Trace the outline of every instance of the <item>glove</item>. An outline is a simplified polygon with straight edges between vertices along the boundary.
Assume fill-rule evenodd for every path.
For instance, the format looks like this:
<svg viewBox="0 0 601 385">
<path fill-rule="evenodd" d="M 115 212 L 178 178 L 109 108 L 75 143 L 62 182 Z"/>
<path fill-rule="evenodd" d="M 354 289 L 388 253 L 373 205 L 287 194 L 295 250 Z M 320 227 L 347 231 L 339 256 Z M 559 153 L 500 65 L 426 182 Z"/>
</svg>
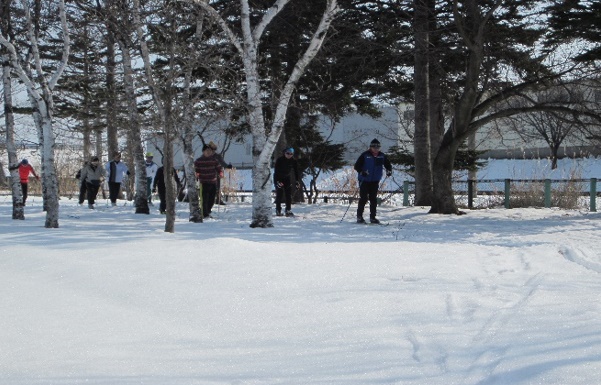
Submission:
<svg viewBox="0 0 601 385">
<path fill-rule="evenodd" d="M 370 173 L 366 170 L 362 170 L 364 171 L 361 171 L 360 175 L 363 176 L 368 176 L 369 174 Z"/>
<path fill-rule="evenodd" d="M 300 182 L 296 182 L 296 189 L 300 189 L 301 187 L 301 186 Z"/>
<path fill-rule="evenodd" d="M 386 172 L 386 176 L 388 177 L 392 176 L 392 172 L 391 170 L 387 170 Z"/>
<path fill-rule="evenodd" d="M 224 178 L 224 174 L 222 170 L 219 174 L 220 179 L 221 178 Z"/>
<path fill-rule="evenodd" d="M 276 182 L 277 189 L 278 188 L 283 188 L 284 184 L 283 183 L 278 181 L 279 182 Z"/>
</svg>

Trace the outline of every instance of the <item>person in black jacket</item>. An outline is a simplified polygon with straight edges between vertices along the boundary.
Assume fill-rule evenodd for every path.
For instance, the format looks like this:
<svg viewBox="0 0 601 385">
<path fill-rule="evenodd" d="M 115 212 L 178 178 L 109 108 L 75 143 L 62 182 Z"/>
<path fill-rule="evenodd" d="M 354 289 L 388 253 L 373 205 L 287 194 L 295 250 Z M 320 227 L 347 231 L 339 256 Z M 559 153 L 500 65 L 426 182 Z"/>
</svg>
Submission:
<svg viewBox="0 0 601 385">
<path fill-rule="evenodd" d="M 153 187 L 152 191 L 155 192 L 158 190 L 158 193 L 160 201 L 159 210 L 161 214 L 166 214 L 166 187 L 164 177 L 164 167 L 161 165 L 157 170 L 153 183 Z M 175 169 L 174 168 L 172 173 L 178 189 L 179 192 L 181 182 L 179 178 Z"/>
<path fill-rule="evenodd" d="M 285 198 L 285 215 L 288 217 L 294 216 L 291 210 L 292 192 L 292 182 L 291 177 L 293 172 L 294 181 L 296 181 L 296 187 L 300 189 L 300 181 L 297 161 L 294 158 L 294 149 L 291 146 L 283 151 L 283 155 L 278 158 L 275 163 L 274 176 L 274 182 L 276 190 L 276 216 L 282 216 L 282 199 Z"/>
</svg>

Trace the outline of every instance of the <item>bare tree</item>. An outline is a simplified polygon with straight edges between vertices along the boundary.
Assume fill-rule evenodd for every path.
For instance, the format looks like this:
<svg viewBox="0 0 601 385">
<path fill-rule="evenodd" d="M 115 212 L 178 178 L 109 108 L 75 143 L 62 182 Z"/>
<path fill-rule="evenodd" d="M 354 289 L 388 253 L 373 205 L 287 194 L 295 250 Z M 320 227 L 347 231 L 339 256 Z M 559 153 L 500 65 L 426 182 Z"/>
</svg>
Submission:
<svg viewBox="0 0 601 385">
<path fill-rule="evenodd" d="M 247 119 L 251 128 L 252 140 L 253 167 L 252 171 L 253 187 L 253 207 L 251 227 L 273 227 L 272 216 L 272 205 L 270 175 L 270 162 L 276 145 L 283 129 L 288 105 L 293 92 L 299 79 L 303 74 L 310 63 L 320 49 L 330 25 L 339 10 L 337 0 L 327 0 L 321 20 L 317 28 L 314 32 L 306 50 L 296 63 L 292 72 L 287 80 L 283 85 L 277 98 L 274 116 L 269 127 L 264 117 L 261 82 L 258 59 L 260 42 L 270 23 L 276 16 L 292 0 L 278 0 L 262 14 L 257 23 L 253 26 L 251 22 L 251 10 L 248 0 L 240 0 L 240 12 L 241 34 L 236 33 L 235 30 L 219 12 L 206 1 L 198 0 L 189 0 L 204 9 L 207 13 L 225 32 L 236 49 L 242 59 L 246 80 Z"/>
<path fill-rule="evenodd" d="M 54 157 L 55 135 L 53 131 L 53 123 L 52 118 L 54 106 L 53 99 L 53 91 L 64 70 L 68 60 L 70 47 L 69 32 L 67 24 L 64 0 L 58 0 L 58 8 L 61 26 L 60 31 L 62 39 L 62 56 L 53 73 L 46 73 L 47 66 L 43 65 L 40 51 L 37 31 L 34 27 L 34 21 L 30 12 L 30 6 L 27 0 L 21 1 L 27 29 L 27 38 L 31 54 L 27 55 L 25 59 L 19 55 L 15 46 L 9 41 L 9 37 L 0 34 L 0 43 L 8 50 L 12 66 L 18 77 L 25 85 L 34 110 L 37 115 L 34 119 L 40 132 L 42 148 L 42 182 L 45 193 L 44 205 L 46 210 L 45 228 L 59 228 L 58 181 L 55 168 Z"/>
<path fill-rule="evenodd" d="M 155 79 L 151 63 L 150 54 L 140 12 L 140 0 L 134 0 L 133 14 L 134 24 L 141 50 L 142 59 L 144 64 L 146 83 L 150 89 L 159 120 L 163 130 L 163 165 L 166 194 L 166 214 L 165 232 L 175 232 L 175 192 L 173 174 L 173 142 L 175 138 L 175 117 L 172 104 L 176 93 L 174 84 L 180 73 L 176 65 L 176 45 L 175 41 L 176 33 L 174 20 L 164 21 L 172 39 L 172 44 L 168 45 L 166 54 L 168 63 L 167 75 L 161 80 Z M 170 10 L 167 4 L 168 14 L 173 15 L 174 9 Z"/>
</svg>

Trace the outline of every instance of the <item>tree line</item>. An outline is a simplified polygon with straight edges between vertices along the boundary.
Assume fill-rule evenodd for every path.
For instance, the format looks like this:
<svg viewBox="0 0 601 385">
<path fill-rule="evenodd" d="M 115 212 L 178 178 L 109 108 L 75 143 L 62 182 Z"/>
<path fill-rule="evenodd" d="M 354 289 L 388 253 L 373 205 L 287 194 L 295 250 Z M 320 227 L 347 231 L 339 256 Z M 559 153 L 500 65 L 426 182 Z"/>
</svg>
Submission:
<svg viewBox="0 0 601 385">
<path fill-rule="evenodd" d="M 204 133 L 198 121 L 227 120 L 228 126 L 222 129 L 231 142 L 250 134 L 252 141 L 253 171 L 252 227 L 272 227 L 270 166 L 273 155 L 289 144 L 300 149 L 307 170 L 338 169 L 343 146 L 331 144 L 316 128 L 318 114 L 335 122 L 351 110 L 378 117 L 378 104 L 414 103 L 415 119 L 412 154 L 417 205 L 430 206 L 433 213 L 460 213 L 454 200 L 451 179 L 458 152 L 469 137 L 488 124 L 509 119 L 518 126 L 531 125 L 517 120 L 543 113 L 563 126 L 583 128 L 591 140 L 598 139 L 599 112 L 582 93 L 597 88 L 599 49 L 599 5 L 594 1 L 425 0 L 81 0 L 0 0 L 0 53 L 3 77 L 4 120 L 9 164 L 17 163 L 14 114 L 31 113 L 41 147 L 45 227 L 58 227 L 58 194 L 54 150 L 57 135 L 75 134 L 83 140 L 83 158 L 117 152 L 122 145 L 136 175 L 135 213 L 149 213 L 146 195 L 143 140 L 151 131 L 163 137 L 161 153 L 165 170 L 173 169 L 173 144 L 178 143 L 183 148 L 185 175 L 194 175 L 192 141 Z M 165 231 L 174 232 L 175 210 L 173 180 L 168 173 L 164 174 L 168 192 Z M 21 112 L 13 104 L 13 84 L 24 85 L 30 106 Z M 13 219 L 24 219 L 17 178 L 13 176 Z M 190 221 L 201 222 L 198 201 L 190 199 Z M 197 191 L 193 178 L 187 178 L 187 191 Z"/>
</svg>

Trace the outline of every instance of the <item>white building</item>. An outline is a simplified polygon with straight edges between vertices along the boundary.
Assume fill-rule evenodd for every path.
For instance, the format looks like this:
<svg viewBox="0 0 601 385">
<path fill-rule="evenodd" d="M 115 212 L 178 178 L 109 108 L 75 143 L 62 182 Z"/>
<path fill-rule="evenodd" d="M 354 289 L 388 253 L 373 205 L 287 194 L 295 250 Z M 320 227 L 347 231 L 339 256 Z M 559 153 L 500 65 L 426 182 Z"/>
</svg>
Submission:
<svg viewBox="0 0 601 385">
<path fill-rule="evenodd" d="M 323 136 L 335 144 L 344 144 L 346 149 L 343 159 L 351 166 L 360 154 L 367 149 L 372 139 L 376 138 L 382 143 L 382 151 L 387 152 L 394 144 L 411 152 L 413 148 L 412 140 L 414 128 L 413 121 L 413 105 L 402 105 L 398 107 L 382 107 L 382 116 L 375 118 L 354 113 L 347 114 L 337 123 L 325 116 L 319 119 L 318 126 Z M 530 139 L 526 141 L 514 132 L 505 128 L 500 129 L 497 124 L 492 124 L 479 130 L 474 139 L 476 150 L 485 151 L 482 158 L 513 159 L 546 158 L 550 152 L 543 139 Z M 230 142 L 224 152 L 224 159 L 235 167 L 241 169 L 252 168 L 251 136 L 247 135 L 243 142 Z M 575 141 L 566 140 L 560 151 L 560 156 L 576 157 L 601 154 L 600 150 Z M 226 141 L 222 129 L 227 126 L 226 120 L 213 124 L 202 133 L 206 142 L 212 141 L 218 144 L 220 153 Z M 147 149 L 155 154 L 155 162 L 161 164 L 160 154 L 162 146 L 160 134 L 147 141 Z M 180 168 L 183 163 L 181 149 L 175 145 L 175 166 Z M 196 156 L 201 155 L 201 142 L 197 137 L 194 148 Z"/>
</svg>

